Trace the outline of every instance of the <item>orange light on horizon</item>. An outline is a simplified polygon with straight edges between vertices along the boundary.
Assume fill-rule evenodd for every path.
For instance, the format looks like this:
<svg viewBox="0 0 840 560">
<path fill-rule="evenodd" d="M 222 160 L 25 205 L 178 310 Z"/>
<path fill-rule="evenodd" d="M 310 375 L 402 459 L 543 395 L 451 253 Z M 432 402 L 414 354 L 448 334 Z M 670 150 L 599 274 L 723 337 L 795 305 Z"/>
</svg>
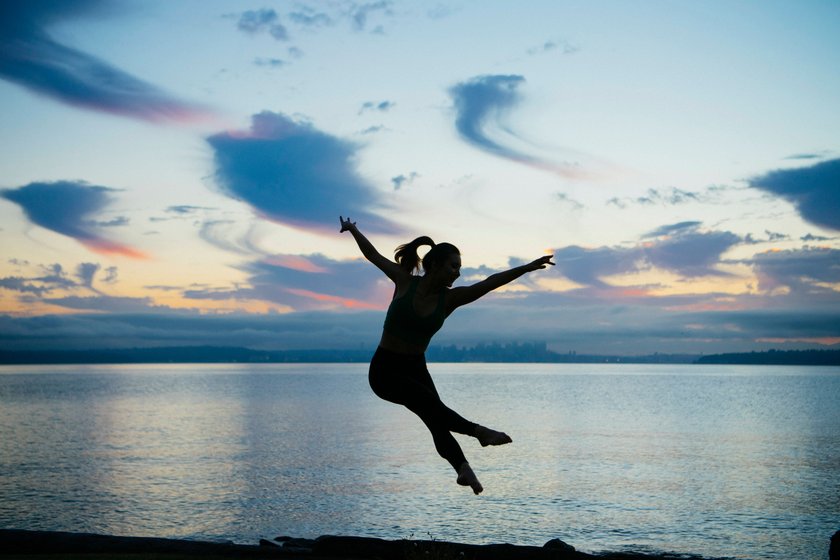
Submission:
<svg viewBox="0 0 840 560">
<path fill-rule="evenodd" d="M 756 338 L 756 342 L 779 344 L 784 343 L 807 343 L 818 344 L 826 346 L 831 346 L 840 344 L 840 337 L 798 337 L 792 338 L 774 337 Z"/>
<path fill-rule="evenodd" d="M 299 296 L 321 302 L 338 304 L 343 307 L 351 309 L 357 309 L 380 310 L 382 309 L 381 305 L 367 302 L 350 298 L 347 298 L 314 292 L 309 290 L 288 288 L 288 292 Z"/>
</svg>

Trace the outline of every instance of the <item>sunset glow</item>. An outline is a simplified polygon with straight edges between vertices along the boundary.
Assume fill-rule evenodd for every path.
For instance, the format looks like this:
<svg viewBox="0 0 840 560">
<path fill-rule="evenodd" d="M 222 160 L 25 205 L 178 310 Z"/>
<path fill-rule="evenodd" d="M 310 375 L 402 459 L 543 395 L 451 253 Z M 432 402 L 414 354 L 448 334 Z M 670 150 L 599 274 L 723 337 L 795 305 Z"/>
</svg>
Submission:
<svg viewBox="0 0 840 560">
<path fill-rule="evenodd" d="M 199 2 L 34 2 L 13 0 L 0 7 L 0 97 L 4 110 L 0 165 L 0 347 L 37 349 L 60 343 L 76 347 L 132 347 L 218 343 L 267 348 L 365 346 L 377 339 L 393 285 L 361 256 L 350 235 L 339 233 L 339 215 L 351 218 L 385 256 L 420 234 L 455 243 L 463 253 L 460 286 L 551 252 L 557 265 L 527 276 L 454 315 L 434 343 L 467 345 L 490 341 L 537 341 L 582 352 L 693 353 L 832 347 L 840 343 L 840 137 L 839 4 L 830 2 L 613 2 L 427 3 L 418 2 L 253 4 L 223 0 Z"/>
</svg>

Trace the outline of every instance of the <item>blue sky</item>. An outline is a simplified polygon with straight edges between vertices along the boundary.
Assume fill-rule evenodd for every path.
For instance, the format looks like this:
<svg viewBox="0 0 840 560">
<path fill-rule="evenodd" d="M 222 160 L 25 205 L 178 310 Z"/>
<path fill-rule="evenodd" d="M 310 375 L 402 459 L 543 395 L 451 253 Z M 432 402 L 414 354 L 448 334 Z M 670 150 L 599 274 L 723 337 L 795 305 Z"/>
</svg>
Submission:
<svg viewBox="0 0 840 560">
<path fill-rule="evenodd" d="M 706 353 L 784 348 L 829 348 L 840 342 L 840 72 L 840 4 L 831 1 L 469 2 L 292 2 L 88 0 L 26 2 L 14 0 L 0 6 L 0 142 L 0 349 L 30 349 L 219 344 L 271 349 L 374 347 L 392 290 L 388 280 L 361 258 L 350 236 L 338 234 L 338 214 L 353 218 L 384 255 L 419 234 L 455 243 L 462 251 L 466 283 L 552 250 L 558 266 L 535 273 L 453 315 L 434 343 L 457 344 L 497 341 L 546 341 L 554 350 L 584 353 Z"/>
</svg>

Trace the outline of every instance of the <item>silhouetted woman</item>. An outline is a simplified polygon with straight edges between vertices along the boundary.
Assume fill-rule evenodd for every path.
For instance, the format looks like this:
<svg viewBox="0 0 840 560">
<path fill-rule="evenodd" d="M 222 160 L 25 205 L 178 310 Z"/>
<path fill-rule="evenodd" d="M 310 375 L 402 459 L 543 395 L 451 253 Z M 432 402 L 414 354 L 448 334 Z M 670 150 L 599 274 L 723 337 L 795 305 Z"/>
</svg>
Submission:
<svg viewBox="0 0 840 560">
<path fill-rule="evenodd" d="M 424 354 L 432 337 L 442 326 L 446 318 L 457 308 L 470 303 L 527 273 L 553 265 L 550 254 L 527 264 L 494 274 L 473 285 L 451 288 L 452 284 L 460 275 L 461 262 L 460 253 L 454 245 L 447 243 L 436 244 L 428 237 L 423 236 L 397 248 L 394 262 L 380 254 L 350 219 L 340 217 L 341 232 L 350 231 L 365 258 L 376 266 L 395 283 L 394 295 L 386 315 L 381 340 L 370 364 L 369 381 L 374 393 L 382 399 L 405 406 L 420 417 L 431 432 L 437 452 L 451 464 L 457 473 L 457 484 L 471 487 L 476 495 L 484 489 L 470 466 L 452 432 L 475 437 L 482 446 L 507 444 L 512 441 L 508 435 L 468 421 L 449 408 L 441 401 L 427 368 Z M 425 245 L 432 247 L 422 259 L 423 276 L 413 274 L 419 267 L 418 248 Z"/>
</svg>

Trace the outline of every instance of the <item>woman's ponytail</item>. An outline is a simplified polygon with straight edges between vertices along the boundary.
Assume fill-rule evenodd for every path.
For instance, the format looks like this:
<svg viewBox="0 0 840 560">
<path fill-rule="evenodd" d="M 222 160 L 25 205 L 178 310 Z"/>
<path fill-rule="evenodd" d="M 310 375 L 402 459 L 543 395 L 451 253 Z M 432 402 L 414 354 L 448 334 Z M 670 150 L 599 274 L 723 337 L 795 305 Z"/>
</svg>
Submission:
<svg viewBox="0 0 840 560">
<path fill-rule="evenodd" d="M 395 252 L 395 259 L 399 266 L 411 274 L 420 267 L 420 259 L 417 253 L 418 248 L 424 245 L 428 245 L 434 248 L 436 243 L 428 236 L 421 236 L 406 244 L 399 246 Z"/>
</svg>

